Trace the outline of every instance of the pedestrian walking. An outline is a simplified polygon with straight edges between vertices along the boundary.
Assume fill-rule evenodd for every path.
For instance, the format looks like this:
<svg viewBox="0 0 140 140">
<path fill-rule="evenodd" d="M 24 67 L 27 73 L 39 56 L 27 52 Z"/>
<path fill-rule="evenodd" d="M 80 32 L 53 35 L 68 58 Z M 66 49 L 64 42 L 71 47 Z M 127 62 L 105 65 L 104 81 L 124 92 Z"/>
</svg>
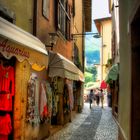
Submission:
<svg viewBox="0 0 140 140">
<path fill-rule="evenodd" d="M 107 99 L 108 107 L 112 107 L 112 97 L 111 92 L 107 92 Z"/>
<path fill-rule="evenodd" d="M 94 97 L 94 93 L 92 88 L 90 91 L 89 98 L 90 110 L 91 108 L 91 106 L 93 102 Z"/>
<path fill-rule="evenodd" d="M 100 91 L 100 94 L 101 106 L 103 109 L 104 98 L 104 94 L 102 88 Z"/>
<path fill-rule="evenodd" d="M 99 106 L 100 100 L 99 94 L 99 90 L 97 88 L 96 92 L 96 96 L 95 94 L 96 99 L 96 103 L 98 107 Z"/>
</svg>

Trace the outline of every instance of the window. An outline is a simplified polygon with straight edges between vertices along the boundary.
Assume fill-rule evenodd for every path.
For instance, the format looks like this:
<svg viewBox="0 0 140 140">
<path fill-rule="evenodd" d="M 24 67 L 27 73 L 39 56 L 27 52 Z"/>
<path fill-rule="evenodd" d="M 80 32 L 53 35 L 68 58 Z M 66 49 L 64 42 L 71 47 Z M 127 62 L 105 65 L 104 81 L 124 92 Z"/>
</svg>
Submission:
<svg viewBox="0 0 140 140">
<path fill-rule="evenodd" d="M 58 26 L 57 24 L 58 29 L 62 34 L 65 38 L 69 40 L 70 38 L 70 30 L 71 26 L 69 25 L 71 25 L 70 22 L 71 24 L 70 20 L 71 22 L 70 15 L 71 11 L 71 7 L 72 6 L 68 5 L 68 1 L 66 0 L 59 0 L 58 5 L 58 11 L 57 15 L 58 19 Z"/>
<path fill-rule="evenodd" d="M 49 19 L 50 11 L 50 0 L 43 0 L 43 16 L 48 19 Z"/>
</svg>

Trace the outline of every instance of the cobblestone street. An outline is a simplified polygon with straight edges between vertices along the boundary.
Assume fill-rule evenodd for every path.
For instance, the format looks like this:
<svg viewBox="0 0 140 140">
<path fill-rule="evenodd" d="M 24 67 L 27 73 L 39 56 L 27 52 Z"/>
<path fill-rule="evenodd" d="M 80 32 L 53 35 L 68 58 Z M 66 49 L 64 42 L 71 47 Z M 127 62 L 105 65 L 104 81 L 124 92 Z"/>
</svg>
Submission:
<svg viewBox="0 0 140 140">
<path fill-rule="evenodd" d="M 117 140 L 118 130 L 117 125 L 112 117 L 111 108 L 109 108 L 105 106 L 103 109 L 99 106 L 93 106 L 90 110 L 89 108 L 89 104 L 85 102 L 83 112 L 76 115 L 76 116 L 72 122 L 73 123 L 68 123 L 65 127 L 47 139 L 45 140 Z"/>
</svg>

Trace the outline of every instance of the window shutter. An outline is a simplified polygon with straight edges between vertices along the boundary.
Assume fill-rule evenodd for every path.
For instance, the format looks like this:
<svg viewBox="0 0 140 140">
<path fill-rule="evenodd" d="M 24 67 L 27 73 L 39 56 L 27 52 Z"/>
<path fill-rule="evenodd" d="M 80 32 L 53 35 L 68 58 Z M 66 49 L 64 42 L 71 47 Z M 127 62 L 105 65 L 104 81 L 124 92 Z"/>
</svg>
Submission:
<svg viewBox="0 0 140 140">
<path fill-rule="evenodd" d="M 67 40 L 70 40 L 71 38 L 71 20 L 68 18 L 71 18 L 71 7 L 67 2 L 67 12 L 69 16 L 69 17 L 66 18 L 66 36 Z"/>
</svg>

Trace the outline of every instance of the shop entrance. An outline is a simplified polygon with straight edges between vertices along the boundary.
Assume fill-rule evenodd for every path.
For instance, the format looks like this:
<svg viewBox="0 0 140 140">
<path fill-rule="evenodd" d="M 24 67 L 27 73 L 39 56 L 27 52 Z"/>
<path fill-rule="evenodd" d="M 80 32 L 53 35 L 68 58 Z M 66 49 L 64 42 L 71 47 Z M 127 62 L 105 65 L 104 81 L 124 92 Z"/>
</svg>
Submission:
<svg viewBox="0 0 140 140">
<path fill-rule="evenodd" d="M 139 140 L 140 138 L 140 110 L 140 91 L 140 6 L 132 22 L 131 27 L 131 46 L 132 56 L 131 60 L 132 64 L 131 66 L 132 70 L 132 92 L 131 90 L 132 97 L 132 101 L 131 110 L 132 108 L 131 115 L 131 139 L 134 140 Z"/>
<path fill-rule="evenodd" d="M 14 57 L 8 60 L 9 59 L 5 59 L 0 53 L 0 140 L 12 140 L 13 138 L 13 117 L 14 103 L 15 85 L 15 66 L 16 58 Z"/>
</svg>

